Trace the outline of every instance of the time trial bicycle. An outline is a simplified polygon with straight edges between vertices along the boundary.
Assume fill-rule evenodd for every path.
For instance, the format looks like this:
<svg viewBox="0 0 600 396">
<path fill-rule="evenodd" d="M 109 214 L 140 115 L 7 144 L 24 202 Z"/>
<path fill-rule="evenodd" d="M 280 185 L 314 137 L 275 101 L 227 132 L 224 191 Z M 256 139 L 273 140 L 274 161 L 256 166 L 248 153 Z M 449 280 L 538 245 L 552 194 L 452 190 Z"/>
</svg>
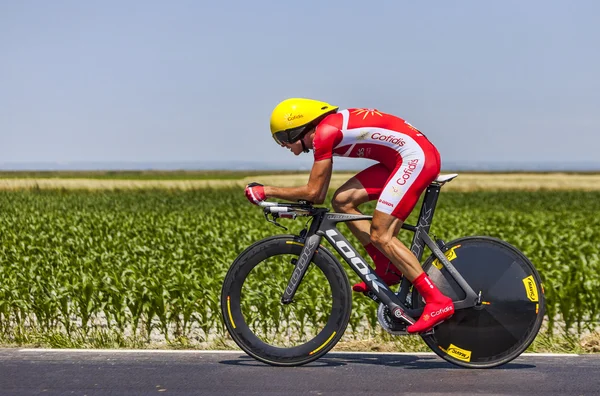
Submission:
<svg viewBox="0 0 600 396">
<path fill-rule="evenodd" d="M 373 218 L 369 215 L 330 213 L 328 208 L 316 207 L 307 202 L 291 203 L 263 202 L 265 220 L 285 228 L 276 221 L 280 218 L 293 219 L 306 216 L 310 225 L 297 234 L 282 234 L 260 240 L 248 247 L 234 260 L 225 277 L 221 295 L 221 313 L 228 332 L 237 345 L 250 356 L 267 364 L 279 366 L 298 366 L 314 361 L 329 352 L 342 337 L 348 325 L 352 307 L 352 292 L 347 275 L 337 257 L 321 243 L 324 238 L 369 288 L 365 294 L 378 304 L 377 323 L 389 333 L 400 336 L 408 335 L 405 328 L 414 323 L 423 312 L 424 300 L 407 279 L 403 278 L 397 291 L 393 293 L 337 228 L 336 223 Z M 414 232 L 410 249 L 421 263 L 425 245 L 432 253 L 422 264 L 424 270 L 443 293 L 453 299 L 456 309 L 454 315 L 427 332 L 419 334 L 430 349 L 441 358 L 456 365 L 471 368 L 491 368 L 510 362 L 526 350 L 535 338 L 541 326 L 545 311 L 545 301 L 542 281 L 534 266 L 524 254 L 506 241 L 487 236 L 467 236 L 448 242 L 430 237 L 429 232 L 441 187 L 459 174 L 440 175 L 429 185 L 424 196 L 416 226 L 405 223 L 401 228 Z"/>
</svg>

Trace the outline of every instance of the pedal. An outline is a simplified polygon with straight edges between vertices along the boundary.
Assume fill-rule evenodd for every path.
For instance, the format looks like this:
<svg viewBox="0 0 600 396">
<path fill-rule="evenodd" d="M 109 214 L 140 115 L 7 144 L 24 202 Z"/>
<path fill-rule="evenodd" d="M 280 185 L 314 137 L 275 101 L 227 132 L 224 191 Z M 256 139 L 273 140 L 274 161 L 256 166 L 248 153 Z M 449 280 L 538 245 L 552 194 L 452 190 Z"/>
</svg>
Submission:
<svg viewBox="0 0 600 396">
<path fill-rule="evenodd" d="M 443 323 L 447 320 L 451 318 L 452 318 L 453 315 L 438 323 L 431 329 L 425 332 L 421 333 L 418 334 L 424 336 L 433 335 L 435 332 L 435 328 L 442 324 Z"/>
<path fill-rule="evenodd" d="M 388 324 L 392 334 L 397 335 L 408 335 L 407 328 L 408 326 L 404 323 L 398 322 L 392 319 Z"/>
</svg>

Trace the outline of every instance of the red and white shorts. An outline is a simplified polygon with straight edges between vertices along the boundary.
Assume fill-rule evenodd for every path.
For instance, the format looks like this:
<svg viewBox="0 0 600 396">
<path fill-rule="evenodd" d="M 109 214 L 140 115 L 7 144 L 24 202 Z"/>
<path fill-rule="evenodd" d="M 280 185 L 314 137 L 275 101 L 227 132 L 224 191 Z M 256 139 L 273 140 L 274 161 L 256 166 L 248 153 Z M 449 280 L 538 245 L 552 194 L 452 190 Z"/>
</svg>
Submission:
<svg viewBox="0 0 600 396">
<path fill-rule="evenodd" d="M 421 150 L 404 157 L 401 162 L 397 163 L 395 168 L 386 167 L 383 163 L 376 164 L 362 171 L 355 176 L 366 190 L 369 196 L 369 200 L 378 200 L 375 210 L 394 216 L 404 222 L 414 208 L 422 193 L 439 174 L 441 169 L 441 162 L 439 153 L 433 145 L 429 146 Z"/>
</svg>

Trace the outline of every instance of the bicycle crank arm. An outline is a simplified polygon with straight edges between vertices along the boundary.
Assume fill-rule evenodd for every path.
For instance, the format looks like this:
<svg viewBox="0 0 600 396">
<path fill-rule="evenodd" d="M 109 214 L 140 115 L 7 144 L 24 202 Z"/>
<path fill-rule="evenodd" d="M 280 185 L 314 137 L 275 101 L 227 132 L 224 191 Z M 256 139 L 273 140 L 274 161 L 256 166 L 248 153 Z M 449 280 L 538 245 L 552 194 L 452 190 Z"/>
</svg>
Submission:
<svg viewBox="0 0 600 396">
<path fill-rule="evenodd" d="M 393 317 L 402 321 L 408 325 L 412 325 L 417 322 L 416 321 L 413 316 L 408 314 L 408 310 L 404 310 L 399 306 L 393 303 L 386 305 L 388 306 Z"/>
</svg>

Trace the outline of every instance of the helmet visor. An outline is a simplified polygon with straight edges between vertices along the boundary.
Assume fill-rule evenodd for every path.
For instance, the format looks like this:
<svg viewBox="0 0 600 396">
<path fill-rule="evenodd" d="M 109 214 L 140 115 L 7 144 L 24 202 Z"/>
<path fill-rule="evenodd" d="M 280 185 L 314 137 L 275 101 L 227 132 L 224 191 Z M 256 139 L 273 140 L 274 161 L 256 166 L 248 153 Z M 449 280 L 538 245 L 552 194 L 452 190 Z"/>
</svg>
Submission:
<svg viewBox="0 0 600 396">
<path fill-rule="evenodd" d="M 280 131 L 282 132 L 278 132 L 272 135 L 273 139 L 278 143 L 276 144 L 282 145 L 285 143 L 289 143 L 289 137 L 286 131 Z"/>
<path fill-rule="evenodd" d="M 303 137 L 303 133 L 305 129 L 305 126 L 300 127 L 283 131 L 277 132 L 272 135 L 275 141 L 280 145 L 288 143 L 294 143 L 302 137 Z"/>
</svg>

